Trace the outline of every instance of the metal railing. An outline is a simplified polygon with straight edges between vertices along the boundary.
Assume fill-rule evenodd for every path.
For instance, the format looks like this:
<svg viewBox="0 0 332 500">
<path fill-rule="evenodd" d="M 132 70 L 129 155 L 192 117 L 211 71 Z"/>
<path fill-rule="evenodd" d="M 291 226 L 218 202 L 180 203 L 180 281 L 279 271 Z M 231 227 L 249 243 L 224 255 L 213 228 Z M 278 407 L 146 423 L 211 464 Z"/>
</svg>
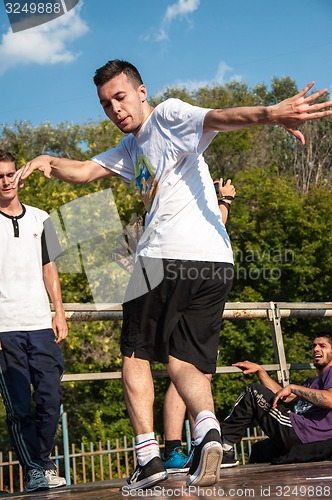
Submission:
<svg viewBox="0 0 332 500">
<path fill-rule="evenodd" d="M 279 383 L 284 386 L 289 383 L 289 371 L 293 370 L 313 368 L 310 364 L 292 364 L 287 363 L 283 340 L 281 325 L 282 318 L 323 318 L 332 317 L 332 302 L 308 303 L 298 303 L 276 302 L 248 302 L 226 303 L 223 318 L 226 319 L 245 319 L 264 318 L 269 321 L 274 349 L 274 355 L 276 364 L 270 365 L 263 365 L 267 371 L 276 371 Z M 72 304 L 68 303 L 64 305 L 67 320 L 74 321 L 91 321 L 122 320 L 122 304 Z M 121 378 L 121 372 L 115 372 L 90 373 L 72 374 L 65 374 L 63 378 L 63 382 L 103 380 L 117 379 Z M 240 369 L 230 366 L 224 367 L 218 367 L 216 373 L 238 373 Z M 152 372 L 154 377 L 163 377 L 167 376 L 166 370 L 156 370 Z"/>
</svg>

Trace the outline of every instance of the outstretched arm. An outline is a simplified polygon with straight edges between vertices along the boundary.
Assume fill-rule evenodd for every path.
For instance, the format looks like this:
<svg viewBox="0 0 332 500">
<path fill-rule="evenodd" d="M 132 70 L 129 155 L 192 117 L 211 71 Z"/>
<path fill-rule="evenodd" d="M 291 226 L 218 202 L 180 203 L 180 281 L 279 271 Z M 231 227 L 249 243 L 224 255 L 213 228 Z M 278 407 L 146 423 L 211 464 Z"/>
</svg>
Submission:
<svg viewBox="0 0 332 500">
<path fill-rule="evenodd" d="M 290 384 L 279 391 L 275 396 L 273 404 L 273 408 L 276 408 L 278 400 L 289 401 L 290 396 L 298 397 L 311 403 L 317 406 L 324 408 L 332 409 L 332 388 L 322 390 L 309 388 L 307 387 Z"/>
<path fill-rule="evenodd" d="M 245 375 L 255 373 L 258 377 L 260 381 L 263 385 L 271 390 L 276 393 L 281 390 L 282 387 L 269 376 L 267 372 L 263 367 L 258 364 L 248 361 L 241 361 L 243 362 L 238 362 L 231 365 L 241 369 Z"/>
<path fill-rule="evenodd" d="M 204 122 L 204 131 L 232 131 L 256 125 L 280 125 L 297 138 L 304 146 L 305 142 L 303 134 L 298 130 L 298 126 L 305 121 L 326 117 L 332 115 L 332 110 L 326 108 L 332 107 L 332 101 L 320 103 L 314 103 L 318 98 L 324 95 L 329 91 L 325 88 L 308 96 L 305 96 L 315 83 L 311 82 L 302 90 L 296 95 L 271 106 L 240 107 L 212 110 L 206 114 Z"/>
<path fill-rule="evenodd" d="M 16 185 L 20 182 L 22 183 L 33 171 L 38 170 L 42 172 L 46 178 L 50 178 L 54 176 L 61 180 L 71 183 L 87 183 L 108 176 L 114 175 L 112 172 L 106 169 L 93 160 L 80 161 L 63 158 L 54 157 L 50 155 L 42 155 L 35 158 L 18 170 L 15 176 L 15 181 Z"/>
</svg>

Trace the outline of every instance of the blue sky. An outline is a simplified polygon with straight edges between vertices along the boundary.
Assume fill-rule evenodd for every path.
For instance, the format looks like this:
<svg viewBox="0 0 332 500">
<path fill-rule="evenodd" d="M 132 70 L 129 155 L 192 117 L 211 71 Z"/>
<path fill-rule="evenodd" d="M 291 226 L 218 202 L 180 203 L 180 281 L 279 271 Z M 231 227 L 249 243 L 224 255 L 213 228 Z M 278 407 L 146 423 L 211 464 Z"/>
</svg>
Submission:
<svg viewBox="0 0 332 500">
<path fill-rule="evenodd" d="M 13 34 L 5 11 L 4 2 L 0 2 L 0 124 L 12 124 L 17 120 L 28 120 L 34 125 L 47 121 L 56 124 L 62 121 L 78 123 L 104 118 L 92 80 L 95 70 L 111 58 L 127 59 L 139 68 L 151 96 L 170 86 L 185 86 L 189 89 L 216 83 L 223 84 L 233 79 L 245 81 L 250 88 L 263 81 L 269 86 L 273 77 L 290 76 L 300 88 L 313 79 L 317 88 L 327 87 L 332 93 L 332 28 L 332 2 L 328 0 L 89 0 L 80 0 L 78 6 L 63 16 L 39 27 Z"/>
</svg>

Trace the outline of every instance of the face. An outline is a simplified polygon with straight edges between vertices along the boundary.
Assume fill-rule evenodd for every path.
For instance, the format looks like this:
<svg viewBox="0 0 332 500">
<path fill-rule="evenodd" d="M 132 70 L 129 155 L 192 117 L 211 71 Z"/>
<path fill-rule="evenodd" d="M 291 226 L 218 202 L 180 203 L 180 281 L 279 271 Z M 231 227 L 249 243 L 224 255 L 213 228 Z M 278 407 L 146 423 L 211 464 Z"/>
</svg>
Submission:
<svg viewBox="0 0 332 500">
<path fill-rule="evenodd" d="M 147 95 L 145 86 L 141 85 L 136 89 L 128 78 L 126 74 L 122 73 L 98 88 L 98 95 L 102 106 L 106 115 L 122 132 L 135 134 L 138 132 L 146 118 L 146 108 L 147 104 L 146 99 Z"/>
<path fill-rule="evenodd" d="M 13 188 L 12 184 L 14 175 L 16 172 L 15 162 L 0 161 L 0 202 L 4 202 L 6 203 L 12 201 L 17 195 L 18 191 L 17 187 Z"/>
<path fill-rule="evenodd" d="M 313 340 L 312 346 L 312 351 L 313 363 L 315 367 L 320 369 L 324 369 L 332 365 L 332 347 L 327 338 L 323 337 L 318 337 Z"/>
</svg>

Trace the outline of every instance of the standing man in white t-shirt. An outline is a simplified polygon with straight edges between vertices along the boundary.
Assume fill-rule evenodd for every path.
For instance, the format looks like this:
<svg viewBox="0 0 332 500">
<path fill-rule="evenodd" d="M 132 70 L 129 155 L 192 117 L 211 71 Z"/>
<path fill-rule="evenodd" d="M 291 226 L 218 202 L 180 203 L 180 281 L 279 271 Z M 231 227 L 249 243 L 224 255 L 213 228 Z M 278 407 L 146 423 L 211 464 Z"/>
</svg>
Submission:
<svg viewBox="0 0 332 500">
<path fill-rule="evenodd" d="M 235 130 L 256 125 L 281 125 L 304 144 L 304 138 L 297 125 L 305 121 L 331 115 L 331 101 L 317 104 L 316 100 L 326 93 L 327 89 L 306 95 L 313 86 L 313 81 L 296 95 L 272 106 L 243 107 L 219 110 L 206 109 L 190 105 L 178 99 L 169 99 L 154 108 L 147 102 L 147 90 L 136 68 L 126 61 L 112 60 L 97 70 L 94 78 L 100 102 L 108 118 L 123 132 L 129 134 L 115 147 L 87 161 L 79 161 L 42 155 L 29 162 L 16 177 L 22 181 L 35 169 L 41 170 L 47 178 L 53 175 L 66 182 L 81 183 L 115 175 L 129 182 L 136 182 L 148 213 L 145 222 L 146 228 L 137 248 L 137 267 L 133 273 L 124 303 L 121 348 L 123 359 L 123 386 L 127 407 L 134 430 L 136 442 L 137 466 L 124 488 L 130 490 L 150 487 L 168 477 L 160 458 L 160 450 L 153 431 L 153 411 L 154 391 L 150 365 L 150 360 L 159 360 L 166 364 L 169 375 L 190 412 L 195 418 L 195 451 L 192 464 L 187 477 L 187 485 L 211 485 L 218 481 L 222 452 L 219 423 L 216 418 L 210 384 L 204 373 L 215 372 L 221 317 L 225 302 L 231 287 L 233 275 L 233 256 L 229 237 L 221 220 L 213 185 L 203 153 L 218 132 Z"/>
<path fill-rule="evenodd" d="M 32 491 L 57 487 L 66 485 L 65 478 L 59 477 L 56 466 L 50 458 L 60 415 L 61 397 L 60 383 L 64 368 L 64 361 L 58 342 L 65 338 L 68 332 L 65 318 L 57 269 L 51 255 L 58 250 L 54 245 L 51 222 L 47 213 L 37 208 L 23 204 L 19 201 L 18 189 L 13 183 L 16 172 L 16 159 L 8 152 L 0 149 L 0 347 L 0 390 L 6 410 L 8 430 L 18 459 L 23 469 L 26 491 Z M 55 315 L 52 323 L 48 293 L 55 308 Z M 34 389 L 33 395 L 35 410 L 31 408 L 31 384 Z"/>
</svg>

